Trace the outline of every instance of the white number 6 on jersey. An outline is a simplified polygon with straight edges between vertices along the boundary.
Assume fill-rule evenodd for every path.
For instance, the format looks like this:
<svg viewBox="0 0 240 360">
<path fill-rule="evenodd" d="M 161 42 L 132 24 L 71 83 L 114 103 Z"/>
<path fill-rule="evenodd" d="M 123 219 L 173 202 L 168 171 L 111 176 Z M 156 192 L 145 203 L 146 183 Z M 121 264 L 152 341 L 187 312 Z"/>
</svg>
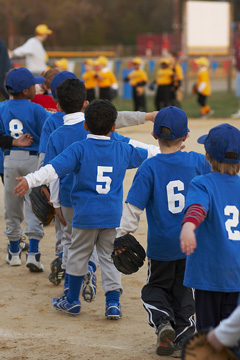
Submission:
<svg viewBox="0 0 240 360">
<path fill-rule="evenodd" d="M 112 179 L 108 176 L 104 176 L 103 173 L 108 173 L 113 172 L 113 167 L 103 166 L 98 166 L 97 169 L 97 182 L 105 183 L 105 187 L 102 185 L 96 185 L 96 191 L 100 194 L 107 194 L 110 190 L 110 185 L 112 181 Z"/>
<path fill-rule="evenodd" d="M 231 240 L 240 240 L 240 232 L 237 230 L 233 230 L 232 232 L 232 228 L 237 227 L 239 223 L 239 211 L 236 206 L 229 206 L 229 205 L 224 208 L 224 214 L 227 216 L 232 215 L 232 219 L 228 219 L 225 223 L 225 226 L 228 233 L 228 238 Z"/>
<path fill-rule="evenodd" d="M 179 180 L 174 180 L 176 181 L 171 181 L 167 184 L 166 189 L 167 187 L 168 208 L 169 211 L 174 214 L 179 213 L 184 209 L 185 203 L 185 198 L 183 194 L 174 192 L 174 188 L 175 188 L 179 191 L 183 191 L 184 189 L 184 184 L 183 182 Z"/>
</svg>

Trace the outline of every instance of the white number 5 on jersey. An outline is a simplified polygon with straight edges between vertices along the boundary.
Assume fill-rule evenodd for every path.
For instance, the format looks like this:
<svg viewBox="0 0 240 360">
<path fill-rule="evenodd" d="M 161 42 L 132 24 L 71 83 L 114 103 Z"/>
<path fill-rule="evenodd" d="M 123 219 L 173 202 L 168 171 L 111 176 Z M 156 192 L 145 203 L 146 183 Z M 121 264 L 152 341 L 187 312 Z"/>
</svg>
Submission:
<svg viewBox="0 0 240 360">
<path fill-rule="evenodd" d="M 229 205 L 224 208 L 224 214 L 227 216 L 232 215 L 232 218 L 227 220 L 225 223 L 225 226 L 228 233 L 228 238 L 231 240 L 236 240 L 240 241 L 240 232 L 237 230 L 232 229 L 232 228 L 236 228 L 239 224 L 239 211 L 236 206 L 229 206 Z"/>
<path fill-rule="evenodd" d="M 108 176 L 104 176 L 103 173 L 109 173 L 113 172 L 113 167 L 103 166 L 98 166 L 97 169 L 97 182 L 105 183 L 105 186 L 101 185 L 96 185 L 96 191 L 100 194 L 107 194 L 110 190 L 110 185 L 112 181 L 112 179 Z"/>
</svg>

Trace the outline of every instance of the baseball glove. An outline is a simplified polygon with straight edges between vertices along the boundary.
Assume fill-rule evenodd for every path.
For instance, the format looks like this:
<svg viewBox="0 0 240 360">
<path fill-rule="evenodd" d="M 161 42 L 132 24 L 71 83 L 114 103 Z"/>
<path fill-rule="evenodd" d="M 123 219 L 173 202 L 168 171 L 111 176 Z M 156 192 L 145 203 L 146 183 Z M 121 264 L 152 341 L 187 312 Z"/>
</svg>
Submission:
<svg viewBox="0 0 240 360">
<path fill-rule="evenodd" d="M 193 95 L 197 94 L 197 87 L 195 83 L 192 87 L 192 93 Z"/>
<path fill-rule="evenodd" d="M 225 348 L 220 352 L 216 351 L 210 344 L 207 340 L 207 332 L 201 331 L 203 332 L 196 333 L 189 338 L 183 345 L 182 352 L 182 360 L 237 360 L 237 358 L 232 352 L 229 348 Z"/>
<path fill-rule="evenodd" d="M 143 266 L 146 254 L 144 249 L 135 238 L 135 237 L 129 234 L 123 236 L 115 239 L 114 244 L 114 250 L 112 254 L 112 258 L 115 266 L 119 271 L 125 274 L 131 274 L 138 271 L 141 266 Z"/>
<path fill-rule="evenodd" d="M 40 186 L 32 189 L 32 192 L 30 194 L 30 198 L 32 210 L 34 214 L 41 222 L 44 226 L 48 225 L 52 220 L 55 214 L 55 210 L 52 205 L 50 201 L 50 192 L 48 186 L 44 185 Z"/>
</svg>

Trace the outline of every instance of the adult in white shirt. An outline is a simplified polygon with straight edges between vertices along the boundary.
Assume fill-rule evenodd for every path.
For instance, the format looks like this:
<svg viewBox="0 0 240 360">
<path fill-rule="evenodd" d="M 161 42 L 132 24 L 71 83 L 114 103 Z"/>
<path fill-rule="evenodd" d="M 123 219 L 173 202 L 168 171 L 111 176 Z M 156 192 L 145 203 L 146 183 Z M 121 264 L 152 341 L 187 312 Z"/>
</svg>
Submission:
<svg viewBox="0 0 240 360">
<path fill-rule="evenodd" d="M 39 75 L 42 71 L 46 70 L 46 66 L 47 54 L 43 46 L 43 42 L 47 39 L 48 35 L 52 34 L 52 30 L 49 29 L 47 25 L 43 24 L 39 24 L 35 29 L 35 36 L 29 39 L 21 46 L 10 52 L 10 58 L 17 57 L 26 57 L 26 68 L 34 74 L 32 75 Z"/>
</svg>

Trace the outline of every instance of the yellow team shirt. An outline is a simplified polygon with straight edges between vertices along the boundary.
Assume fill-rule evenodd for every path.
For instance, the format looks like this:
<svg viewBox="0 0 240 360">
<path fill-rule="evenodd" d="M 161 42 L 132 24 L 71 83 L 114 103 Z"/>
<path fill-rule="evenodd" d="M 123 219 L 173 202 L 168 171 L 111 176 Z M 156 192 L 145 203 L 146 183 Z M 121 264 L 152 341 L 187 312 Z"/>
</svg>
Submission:
<svg viewBox="0 0 240 360">
<path fill-rule="evenodd" d="M 156 77 L 156 84 L 159 85 L 170 85 L 172 83 L 173 79 L 173 74 L 174 76 L 173 70 L 169 68 L 164 68 L 166 69 L 162 69 L 158 70 Z"/>
<path fill-rule="evenodd" d="M 114 85 L 112 84 L 117 84 L 117 80 L 114 74 L 111 70 L 108 70 L 104 71 L 100 71 L 96 74 L 103 78 L 97 78 L 97 82 L 99 87 L 102 88 L 108 87 Z"/>
<path fill-rule="evenodd" d="M 138 85 L 136 84 L 143 81 L 146 82 L 148 81 L 148 77 L 146 71 L 142 69 L 137 69 L 139 70 L 135 70 L 131 71 L 128 75 L 128 77 L 130 84 L 130 85 L 134 86 Z"/>
<path fill-rule="evenodd" d="M 95 79 L 96 72 L 93 70 L 89 70 L 91 71 L 87 71 L 82 74 L 82 80 L 84 81 L 86 89 L 90 89 L 95 88 L 97 81 L 96 77 Z"/>
<path fill-rule="evenodd" d="M 197 77 L 197 81 L 196 86 L 199 93 L 205 96 L 209 96 L 211 93 L 210 81 L 209 76 L 208 68 L 206 67 L 204 67 L 199 69 Z"/>
</svg>

